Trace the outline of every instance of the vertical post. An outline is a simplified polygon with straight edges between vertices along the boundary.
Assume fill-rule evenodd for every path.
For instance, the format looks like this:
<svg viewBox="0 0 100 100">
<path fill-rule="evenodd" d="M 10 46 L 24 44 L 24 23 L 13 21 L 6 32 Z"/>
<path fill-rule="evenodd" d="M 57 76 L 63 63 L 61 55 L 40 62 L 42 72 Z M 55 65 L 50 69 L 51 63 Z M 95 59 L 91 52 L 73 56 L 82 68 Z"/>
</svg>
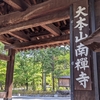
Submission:
<svg viewBox="0 0 100 100">
<path fill-rule="evenodd" d="M 8 54 L 10 57 L 10 59 L 7 63 L 6 77 L 5 90 L 7 93 L 5 98 L 3 99 L 6 100 L 12 100 L 12 93 L 13 79 L 14 66 L 15 54 L 15 50 L 11 49 L 10 48 Z"/>
<path fill-rule="evenodd" d="M 95 52 L 93 52 L 93 64 L 94 78 L 94 82 L 95 96 L 95 100 L 99 100 L 99 92 L 98 81 L 98 77 L 97 64 L 97 53 Z M 95 17 L 94 4 L 95 3 L 94 0 L 89 0 L 89 3 L 90 7 L 89 5 L 90 11 L 90 15 L 91 19 L 90 17 L 91 21 L 90 20 L 91 23 L 91 32 L 93 33 L 95 30 Z"/>
<path fill-rule="evenodd" d="M 71 100 L 74 100 L 74 76 L 73 78 L 74 72 L 74 68 L 73 70 L 74 66 L 74 42 L 73 44 L 74 40 L 73 25 L 73 6 L 71 4 L 70 9 L 70 77 L 71 81 L 70 86 L 71 84 L 70 88 L 71 86 Z"/>
</svg>

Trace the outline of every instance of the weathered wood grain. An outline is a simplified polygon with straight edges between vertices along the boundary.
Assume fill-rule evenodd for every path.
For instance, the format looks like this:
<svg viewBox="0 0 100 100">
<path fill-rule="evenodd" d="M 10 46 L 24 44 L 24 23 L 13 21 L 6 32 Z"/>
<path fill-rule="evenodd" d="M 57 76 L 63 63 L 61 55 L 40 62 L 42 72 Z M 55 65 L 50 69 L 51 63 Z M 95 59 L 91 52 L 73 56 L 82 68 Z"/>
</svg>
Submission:
<svg viewBox="0 0 100 100">
<path fill-rule="evenodd" d="M 2 28 L 0 28 L 0 36 L 2 34 L 6 34 L 7 33 L 21 30 L 33 27 L 36 27 L 41 25 L 41 26 L 46 24 L 50 24 L 54 22 L 61 21 L 62 20 L 69 19 L 69 11 L 65 11 L 67 10 L 59 12 L 58 12 L 48 15 L 34 19 L 27 21 L 12 25 L 7 26 Z"/>
<path fill-rule="evenodd" d="M 2 35 L 1 37 L 0 35 L 0 41 L 6 44 L 10 44 L 14 42 L 13 39 L 8 39 Z"/>
<path fill-rule="evenodd" d="M 36 18 L 38 16 L 42 16 L 47 14 L 50 13 L 61 10 L 66 9 L 72 4 L 75 2 L 79 1 L 81 0 L 49 0 L 43 3 L 39 4 L 29 7 L 26 11 L 20 12 L 16 12 L 5 15 L 0 16 L 0 25 L 1 27 L 4 26 L 11 24 L 13 24 L 29 20 L 29 19 Z"/>
<path fill-rule="evenodd" d="M 12 94 L 13 80 L 13 76 L 14 66 L 15 54 L 15 50 L 11 49 L 10 49 L 8 53 L 8 56 L 10 56 L 10 59 L 7 63 L 7 68 L 6 75 L 6 79 L 5 90 L 7 93 L 5 99 L 6 100 L 8 100 L 12 98 Z"/>
<path fill-rule="evenodd" d="M 62 33 L 61 30 L 54 25 L 53 24 L 49 24 L 47 25 L 42 25 L 43 29 L 44 28 L 51 33 L 56 36 L 60 35 Z"/>
<path fill-rule="evenodd" d="M 61 43 L 62 44 L 66 42 L 69 42 L 69 35 L 65 35 L 61 36 L 53 37 L 45 39 L 37 40 L 30 41 L 21 43 L 14 43 L 12 47 L 11 45 L 6 46 L 6 49 L 11 48 L 15 49 L 19 49 L 24 48 L 22 49 L 26 48 L 39 47 L 43 46 L 44 45 L 49 45 L 60 44 Z"/>
<path fill-rule="evenodd" d="M 53 44 L 53 43 L 58 42 L 58 43 L 65 40 L 66 41 L 69 40 L 69 35 L 59 36 L 57 37 L 48 38 L 48 39 L 41 39 L 42 40 L 30 41 L 30 42 L 24 42 L 24 43 L 16 43 L 14 45 L 17 48 L 21 48 L 21 47 L 28 47 L 29 46 L 30 47 L 32 45 L 33 46 L 33 45 L 45 44 L 45 43 L 48 43 L 48 44 L 50 43 Z M 51 43 L 52 42 L 52 43 Z"/>
<path fill-rule="evenodd" d="M 12 32 L 14 33 L 10 32 L 9 33 L 10 35 L 15 37 L 20 40 L 25 41 L 32 40 L 25 34 L 23 33 L 25 32 L 16 31 L 18 32 Z"/>
<path fill-rule="evenodd" d="M 74 93 L 75 97 L 74 100 L 95 100 L 94 91 L 75 91 L 75 95 Z"/>
<path fill-rule="evenodd" d="M 2 0 L 14 8 L 20 11 L 25 10 L 28 8 L 28 7 L 24 1 L 25 0 Z"/>
</svg>

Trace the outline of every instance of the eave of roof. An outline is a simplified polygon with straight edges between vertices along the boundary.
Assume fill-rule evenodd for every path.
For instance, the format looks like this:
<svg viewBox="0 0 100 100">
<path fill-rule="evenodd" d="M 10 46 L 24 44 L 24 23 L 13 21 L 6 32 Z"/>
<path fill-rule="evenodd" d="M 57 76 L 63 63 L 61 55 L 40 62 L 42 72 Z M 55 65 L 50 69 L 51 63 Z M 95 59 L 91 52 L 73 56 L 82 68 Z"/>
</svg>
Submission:
<svg viewBox="0 0 100 100">
<path fill-rule="evenodd" d="M 95 32 L 85 39 L 81 41 L 81 42 L 92 50 L 96 52 L 100 52 L 100 26 Z"/>
</svg>

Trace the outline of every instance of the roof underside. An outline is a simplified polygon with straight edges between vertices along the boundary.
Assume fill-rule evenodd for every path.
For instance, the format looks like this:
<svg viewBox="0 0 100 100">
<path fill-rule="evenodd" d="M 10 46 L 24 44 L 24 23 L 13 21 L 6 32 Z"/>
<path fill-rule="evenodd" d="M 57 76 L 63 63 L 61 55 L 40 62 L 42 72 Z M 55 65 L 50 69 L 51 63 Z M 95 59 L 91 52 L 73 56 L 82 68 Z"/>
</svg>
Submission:
<svg viewBox="0 0 100 100">
<path fill-rule="evenodd" d="M 83 44 L 87 46 L 92 50 L 96 52 L 100 52 L 100 28 L 98 28 L 94 33 L 87 38 L 83 40 L 82 41 Z"/>
<path fill-rule="evenodd" d="M 14 49 L 17 51 L 32 49 L 43 48 L 49 47 L 53 47 L 61 45 L 69 44 L 69 33 L 70 35 L 69 28 L 69 9 L 64 6 L 67 2 L 67 0 L 27 0 L 0 0 L 0 37 L 0 41 L 5 44 L 5 49 L 13 48 Z"/>
</svg>

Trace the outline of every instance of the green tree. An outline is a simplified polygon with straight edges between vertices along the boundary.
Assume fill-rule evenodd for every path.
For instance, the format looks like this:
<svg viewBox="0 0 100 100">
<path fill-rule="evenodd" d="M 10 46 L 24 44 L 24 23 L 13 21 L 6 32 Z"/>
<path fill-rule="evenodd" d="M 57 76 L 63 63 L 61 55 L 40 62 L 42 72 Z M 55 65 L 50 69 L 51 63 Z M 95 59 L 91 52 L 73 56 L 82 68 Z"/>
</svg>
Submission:
<svg viewBox="0 0 100 100">
<path fill-rule="evenodd" d="M 0 60 L 0 86 L 2 91 L 3 89 L 3 88 L 5 85 L 6 70 L 7 62 L 2 60 Z M 4 49 L 4 43 L 3 45 L 0 41 L 0 53 L 3 54 L 7 55 L 7 51 L 5 50 Z"/>
<path fill-rule="evenodd" d="M 69 75 L 70 73 L 70 68 L 69 70 L 70 63 L 69 65 L 70 56 L 69 47 L 67 46 L 60 46 L 62 47 L 50 48 L 44 49 L 38 50 L 40 49 L 36 50 L 32 50 L 24 52 L 21 52 L 17 53 L 16 58 L 15 64 L 14 81 L 14 86 L 26 86 L 27 91 L 29 86 L 30 85 L 34 91 L 35 90 L 38 89 L 39 91 L 41 87 L 40 87 L 42 84 L 42 89 L 45 90 L 46 90 L 46 85 L 52 86 L 52 90 L 54 91 L 57 86 L 57 78 L 60 76 L 65 75 Z"/>
<path fill-rule="evenodd" d="M 5 82 L 6 70 L 6 66 L 7 66 L 5 61 L 1 61 L 0 59 L 0 84 L 1 90 L 5 89 L 3 87 L 5 86 Z"/>
</svg>

